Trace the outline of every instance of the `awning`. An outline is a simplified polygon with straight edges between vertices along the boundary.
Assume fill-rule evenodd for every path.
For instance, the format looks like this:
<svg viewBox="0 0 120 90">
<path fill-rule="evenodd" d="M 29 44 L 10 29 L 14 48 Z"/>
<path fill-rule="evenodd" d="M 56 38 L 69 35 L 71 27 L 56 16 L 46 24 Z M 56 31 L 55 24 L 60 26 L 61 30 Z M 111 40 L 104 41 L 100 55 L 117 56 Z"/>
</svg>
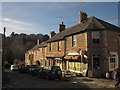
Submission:
<svg viewBox="0 0 120 90">
<path fill-rule="evenodd" d="M 46 55 L 47 58 L 56 56 L 54 55 Z"/>
<path fill-rule="evenodd" d="M 65 56 L 63 55 L 46 55 L 47 58 L 51 57 L 52 58 L 63 58 Z"/>
<path fill-rule="evenodd" d="M 65 54 L 70 55 L 80 55 L 78 51 L 72 51 L 74 50 L 70 51 L 66 51 L 68 52 Z"/>
<path fill-rule="evenodd" d="M 63 58 L 65 56 L 63 55 L 55 55 L 55 58 Z"/>
<path fill-rule="evenodd" d="M 81 56 L 71 56 L 73 55 L 69 56 L 71 55 L 67 55 L 63 58 L 69 60 L 69 61 L 72 60 L 79 61 L 83 60 L 81 61 L 85 63 L 88 62 L 88 58 L 85 58 L 88 56 L 83 56 L 81 59 Z"/>
<path fill-rule="evenodd" d="M 67 55 L 63 58 L 66 59 L 76 59 L 76 60 L 80 59 L 80 56 L 76 56 L 70 55 L 72 56 L 69 55 Z"/>
<path fill-rule="evenodd" d="M 55 60 L 62 60 L 62 58 L 55 58 Z"/>
</svg>

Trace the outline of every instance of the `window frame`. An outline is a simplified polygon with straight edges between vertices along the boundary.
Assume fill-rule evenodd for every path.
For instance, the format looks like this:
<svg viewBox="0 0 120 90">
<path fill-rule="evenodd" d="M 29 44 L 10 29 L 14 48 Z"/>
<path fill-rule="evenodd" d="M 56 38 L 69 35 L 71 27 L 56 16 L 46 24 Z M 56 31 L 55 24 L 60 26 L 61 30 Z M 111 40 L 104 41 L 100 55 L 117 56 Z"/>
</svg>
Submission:
<svg viewBox="0 0 120 90">
<path fill-rule="evenodd" d="M 99 44 L 100 42 L 100 32 L 98 31 L 92 31 L 92 43 L 95 44 Z"/>
<path fill-rule="evenodd" d="M 52 51 L 52 43 L 50 43 L 49 51 Z"/>
<path fill-rule="evenodd" d="M 58 51 L 61 51 L 61 41 L 58 41 Z"/>
<path fill-rule="evenodd" d="M 78 46 L 77 45 L 77 37 L 78 36 L 74 35 L 72 37 L 72 47 Z"/>
<path fill-rule="evenodd" d="M 113 70 L 118 67 L 118 54 L 116 53 L 111 52 L 109 56 L 109 69 L 110 71 Z M 114 66 L 113 68 L 111 67 Z"/>
</svg>

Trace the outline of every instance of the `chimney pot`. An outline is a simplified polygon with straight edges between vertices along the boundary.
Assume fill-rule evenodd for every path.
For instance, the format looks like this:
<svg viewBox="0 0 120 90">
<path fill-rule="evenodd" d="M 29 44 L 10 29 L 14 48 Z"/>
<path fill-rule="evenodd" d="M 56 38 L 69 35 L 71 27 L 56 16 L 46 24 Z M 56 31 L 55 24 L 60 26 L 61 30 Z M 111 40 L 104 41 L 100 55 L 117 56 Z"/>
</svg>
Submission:
<svg viewBox="0 0 120 90">
<path fill-rule="evenodd" d="M 62 24 L 59 24 L 58 29 L 58 33 L 59 33 L 64 30 L 65 30 L 65 26 L 62 21 Z"/>
<path fill-rule="evenodd" d="M 85 12 L 81 11 L 79 13 L 79 23 L 80 23 L 85 20 L 87 19 L 87 14 Z"/>
<path fill-rule="evenodd" d="M 50 38 L 52 38 L 56 33 L 53 31 L 51 31 L 50 34 Z"/>
</svg>

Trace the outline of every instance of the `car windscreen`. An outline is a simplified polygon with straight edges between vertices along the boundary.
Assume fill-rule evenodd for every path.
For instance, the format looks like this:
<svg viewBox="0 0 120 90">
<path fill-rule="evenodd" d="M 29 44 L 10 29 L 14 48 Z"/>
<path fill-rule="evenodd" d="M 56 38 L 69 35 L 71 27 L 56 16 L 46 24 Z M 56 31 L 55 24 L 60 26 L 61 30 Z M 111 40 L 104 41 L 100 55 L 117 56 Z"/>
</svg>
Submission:
<svg viewBox="0 0 120 90">
<path fill-rule="evenodd" d="M 31 65 L 31 68 L 37 68 L 39 67 L 35 65 Z"/>
<path fill-rule="evenodd" d="M 51 70 L 56 71 L 61 71 L 60 67 L 58 66 L 53 66 Z"/>
</svg>

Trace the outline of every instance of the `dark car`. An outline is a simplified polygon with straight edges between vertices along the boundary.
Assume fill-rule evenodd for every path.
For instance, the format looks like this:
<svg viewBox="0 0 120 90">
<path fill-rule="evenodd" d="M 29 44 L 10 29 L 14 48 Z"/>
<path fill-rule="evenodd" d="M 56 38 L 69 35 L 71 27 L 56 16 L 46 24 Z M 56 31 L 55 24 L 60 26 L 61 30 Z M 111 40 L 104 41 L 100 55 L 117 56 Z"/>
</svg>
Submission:
<svg viewBox="0 0 120 90">
<path fill-rule="evenodd" d="M 40 67 L 36 65 L 31 65 L 29 69 L 30 70 L 30 74 L 33 75 L 37 75 L 41 67 Z"/>
<path fill-rule="evenodd" d="M 39 73 L 37 73 L 39 78 L 43 78 L 44 69 L 45 70 L 47 70 L 43 67 L 41 67 L 38 72 Z"/>
<path fill-rule="evenodd" d="M 59 66 L 51 66 L 47 67 L 45 70 L 44 68 L 40 74 L 40 77 L 48 79 L 56 79 L 60 80 L 62 76 L 62 72 Z"/>
<path fill-rule="evenodd" d="M 19 65 L 18 72 L 21 73 L 25 73 L 25 67 L 26 66 L 22 65 L 20 67 Z"/>
<path fill-rule="evenodd" d="M 29 65 L 27 65 L 23 68 L 25 73 L 30 74 L 30 67 L 32 66 Z"/>
</svg>

